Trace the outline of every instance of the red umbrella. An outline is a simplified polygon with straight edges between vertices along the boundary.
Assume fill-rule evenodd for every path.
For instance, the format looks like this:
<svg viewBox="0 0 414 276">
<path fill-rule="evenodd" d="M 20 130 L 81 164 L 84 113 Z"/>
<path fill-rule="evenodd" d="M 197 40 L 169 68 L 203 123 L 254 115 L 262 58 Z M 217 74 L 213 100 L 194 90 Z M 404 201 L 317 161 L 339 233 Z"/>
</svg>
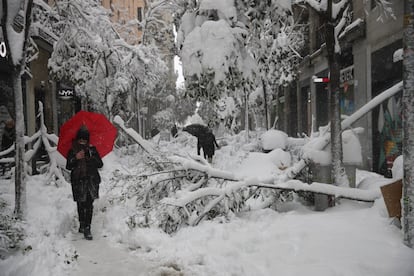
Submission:
<svg viewBox="0 0 414 276">
<path fill-rule="evenodd" d="M 84 125 L 88 128 L 90 135 L 90 144 L 96 147 L 101 157 L 103 157 L 107 154 L 112 151 L 115 139 L 117 135 L 117 129 L 103 114 L 84 111 L 80 111 L 61 126 L 57 149 L 66 158 L 78 131 L 81 126 Z"/>
</svg>

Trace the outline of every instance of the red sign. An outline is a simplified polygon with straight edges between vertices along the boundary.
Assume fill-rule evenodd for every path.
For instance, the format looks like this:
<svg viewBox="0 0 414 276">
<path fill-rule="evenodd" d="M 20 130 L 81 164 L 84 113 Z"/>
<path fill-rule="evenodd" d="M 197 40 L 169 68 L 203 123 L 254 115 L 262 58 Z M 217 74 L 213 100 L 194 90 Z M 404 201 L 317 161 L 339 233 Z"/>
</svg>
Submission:
<svg viewBox="0 0 414 276">
<path fill-rule="evenodd" d="M 314 83 L 328 83 L 330 81 L 329 78 L 326 77 L 322 78 L 314 77 L 316 78 L 313 78 Z"/>
</svg>

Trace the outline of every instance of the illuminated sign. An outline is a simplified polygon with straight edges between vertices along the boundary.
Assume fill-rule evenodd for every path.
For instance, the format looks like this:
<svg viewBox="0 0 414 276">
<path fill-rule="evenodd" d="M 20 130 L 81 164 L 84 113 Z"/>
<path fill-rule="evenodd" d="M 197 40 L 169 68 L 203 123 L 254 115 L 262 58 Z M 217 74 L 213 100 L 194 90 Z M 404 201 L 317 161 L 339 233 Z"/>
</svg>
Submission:
<svg viewBox="0 0 414 276">
<path fill-rule="evenodd" d="M 2 28 L 0 28 L 0 42 L 1 40 L 0 45 L 0 57 L 6 57 L 7 53 L 6 44 L 4 41 L 4 37 L 3 35 Z"/>
<path fill-rule="evenodd" d="M 4 58 L 5 56 L 6 58 L 7 52 L 6 46 L 5 42 L 1 42 L 0 45 L 0 56 Z"/>
<path fill-rule="evenodd" d="M 314 79 L 313 77 L 313 82 L 316 83 L 328 83 L 330 81 L 329 78 L 325 77 L 321 78 L 315 77 Z"/>
<path fill-rule="evenodd" d="M 61 99 L 71 99 L 74 95 L 74 91 L 72 90 L 60 90 L 59 89 L 58 94 Z"/>
</svg>

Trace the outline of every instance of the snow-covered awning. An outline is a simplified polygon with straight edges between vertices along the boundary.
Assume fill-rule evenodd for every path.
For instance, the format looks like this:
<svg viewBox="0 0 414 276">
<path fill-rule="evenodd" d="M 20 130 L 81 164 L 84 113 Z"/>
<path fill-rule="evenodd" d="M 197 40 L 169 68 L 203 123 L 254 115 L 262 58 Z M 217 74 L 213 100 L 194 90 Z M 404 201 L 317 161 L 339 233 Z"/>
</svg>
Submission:
<svg viewBox="0 0 414 276">
<path fill-rule="evenodd" d="M 339 36 L 338 39 L 341 44 L 346 43 L 350 43 L 360 38 L 361 38 L 365 37 L 366 29 L 365 25 L 366 25 L 364 20 L 360 18 L 357 18 L 357 19 L 347 26 L 344 30 Z"/>
</svg>

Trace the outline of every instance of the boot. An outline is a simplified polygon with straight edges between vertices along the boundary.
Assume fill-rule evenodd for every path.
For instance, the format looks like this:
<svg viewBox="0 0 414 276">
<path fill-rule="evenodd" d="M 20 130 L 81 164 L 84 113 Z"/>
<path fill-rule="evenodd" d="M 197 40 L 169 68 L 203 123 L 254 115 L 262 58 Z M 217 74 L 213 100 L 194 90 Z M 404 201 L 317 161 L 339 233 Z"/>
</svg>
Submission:
<svg viewBox="0 0 414 276">
<path fill-rule="evenodd" d="M 78 232 L 80 233 L 84 233 L 85 228 L 85 224 L 82 222 L 80 222 L 80 224 Z"/>
<path fill-rule="evenodd" d="M 87 240 L 92 240 L 93 238 L 91 234 L 90 227 L 90 225 L 86 226 L 85 225 L 84 232 L 84 238 Z"/>
</svg>

